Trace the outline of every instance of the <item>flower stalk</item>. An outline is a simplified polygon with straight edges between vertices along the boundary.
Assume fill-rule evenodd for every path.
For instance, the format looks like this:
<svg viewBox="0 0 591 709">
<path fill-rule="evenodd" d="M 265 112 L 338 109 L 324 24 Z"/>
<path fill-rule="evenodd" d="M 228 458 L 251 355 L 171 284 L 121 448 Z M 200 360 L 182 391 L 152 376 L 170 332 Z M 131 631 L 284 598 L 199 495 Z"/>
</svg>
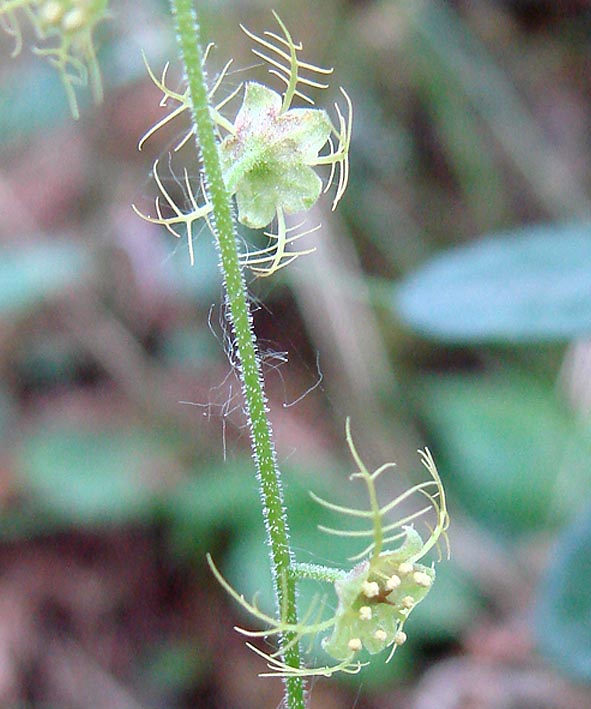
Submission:
<svg viewBox="0 0 591 709">
<path fill-rule="evenodd" d="M 211 86 L 207 83 L 204 66 L 210 47 L 202 53 L 192 0 L 171 0 L 187 85 L 180 93 L 166 85 L 167 63 L 159 79 L 148 66 L 149 75 L 162 93 L 161 105 L 170 111 L 143 135 L 140 148 L 157 130 L 185 112 L 192 117 L 191 127 L 173 150 L 177 154 L 194 136 L 202 165 L 199 185 L 194 185 L 185 167 L 183 184 L 187 207 L 181 207 L 168 192 L 154 162 L 153 174 L 159 193 L 155 201 L 156 217 L 136 212 L 150 223 L 161 225 L 178 238 L 186 234 L 192 264 L 195 260 L 193 246 L 194 224 L 204 219 L 215 237 L 226 294 L 226 308 L 232 328 L 270 552 L 277 611 L 271 615 L 231 587 L 208 554 L 208 564 L 220 584 L 263 628 L 236 630 L 248 638 L 263 638 L 277 643 L 277 649 L 267 653 L 248 641 L 247 646 L 267 662 L 268 671 L 260 676 L 281 676 L 285 683 L 285 706 L 289 709 L 305 708 L 305 683 L 308 677 L 360 672 L 369 656 L 388 652 L 388 661 L 406 640 L 405 624 L 412 609 L 426 597 L 435 579 L 435 568 L 419 562 L 446 537 L 448 518 L 443 485 L 428 449 L 419 453 L 429 478 L 380 505 L 375 481 L 394 464 L 388 462 L 370 473 L 357 453 L 347 419 L 346 440 L 357 469 L 350 479 L 363 481 L 368 495 L 368 507 L 348 507 L 311 495 L 330 514 L 337 514 L 355 524 L 318 527 L 325 533 L 363 542 L 362 550 L 348 559 L 356 564 L 350 571 L 296 562 L 290 548 L 289 533 L 264 386 L 244 274 L 246 267 L 258 277 L 268 277 L 314 249 L 293 249 L 293 243 L 318 229 L 288 225 L 287 215 L 308 211 L 334 183 L 333 210 L 342 197 L 348 181 L 352 107 L 348 94 L 341 88 L 345 111 L 335 104 L 336 122 L 307 95 L 307 88 L 326 89 L 328 85 L 317 81 L 333 71 L 300 60 L 301 43 L 295 42 L 281 18 L 273 12 L 281 34 L 266 30 L 260 37 L 242 28 L 255 45 L 253 53 L 267 65 L 268 72 L 284 84 L 282 93 L 255 81 L 246 81 L 220 101 L 215 96 L 233 60 L 228 61 Z M 295 584 L 305 578 L 332 585 L 339 603 L 332 613 L 321 598 L 314 600 L 298 619 Z M 238 223 L 264 231 L 269 245 L 254 250 L 237 234 L 234 212 Z M 311 647 L 318 638 L 328 661 L 304 665 L 299 651 L 302 639 Z M 243 97 L 232 120 L 221 113 L 233 99 Z M 430 532 L 425 541 L 413 525 L 421 520 Z M 393 521 L 390 514 L 410 504 L 409 511 Z M 326 168 L 329 177 L 322 178 L 317 169 Z M 296 99 L 309 105 L 305 107 L 293 106 Z"/>
<path fill-rule="evenodd" d="M 278 612 L 287 624 L 297 624 L 295 582 L 289 572 L 292 561 L 288 529 L 278 468 L 261 372 L 261 365 L 248 302 L 246 285 L 240 263 L 237 239 L 232 214 L 230 198 L 224 182 L 216 137 L 215 125 L 211 115 L 207 85 L 205 81 L 199 31 L 192 0 L 170 0 L 187 81 L 188 98 L 198 145 L 202 159 L 206 190 L 211 208 L 209 219 L 216 238 L 228 307 L 238 355 L 245 406 L 250 426 L 252 450 L 256 465 L 265 519 L 267 538 L 271 553 L 274 587 Z M 305 704 L 303 679 L 297 675 L 285 679 L 287 706 L 291 709 L 303 709 Z M 296 669 L 300 666 L 299 643 L 286 631 L 280 639 L 282 661 Z"/>
</svg>

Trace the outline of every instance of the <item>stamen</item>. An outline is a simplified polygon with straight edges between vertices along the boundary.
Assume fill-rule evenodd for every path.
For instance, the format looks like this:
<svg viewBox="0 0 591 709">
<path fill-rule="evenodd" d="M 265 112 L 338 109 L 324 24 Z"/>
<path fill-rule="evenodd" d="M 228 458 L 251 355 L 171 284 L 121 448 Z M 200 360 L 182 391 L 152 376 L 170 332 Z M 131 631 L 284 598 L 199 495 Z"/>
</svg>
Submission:
<svg viewBox="0 0 591 709">
<path fill-rule="evenodd" d="M 387 638 L 388 637 L 386 632 L 382 629 L 378 629 L 374 632 L 373 636 L 375 639 L 381 642 L 385 642 Z"/>
<path fill-rule="evenodd" d="M 361 639 L 357 638 L 351 638 L 348 642 L 348 646 L 351 651 L 356 652 L 361 650 L 363 646 L 362 643 Z"/>
<path fill-rule="evenodd" d="M 380 594 L 380 589 L 378 583 L 374 582 L 364 581 L 362 585 L 362 593 L 368 598 L 374 598 Z"/>
<path fill-rule="evenodd" d="M 412 596 L 408 595 L 401 600 L 401 605 L 404 609 L 409 610 L 411 610 L 415 605 L 415 600 Z"/>
<path fill-rule="evenodd" d="M 399 631 L 395 634 L 394 639 L 394 643 L 398 646 L 399 646 L 405 643 L 407 639 L 407 635 L 404 631 Z"/>
<path fill-rule="evenodd" d="M 362 606 L 359 610 L 359 616 L 360 620 L 371 620 L 373 614 L 370 606 Z"/>
<path fill-rule="evenodd" d="M 402 577 L 406 576 L 414 570 L 414 566 L 412 563 L 408 562 L 403 562 L 399 565 L 398 570 L 398 574 Z"/>
<path fill-rule="evenodd" d="M 387 580 L 386 584 L 386 588 L 390 590 L 393 590 L 397 588 L 401 585 L 401 581 L 400 577 L 394 574 Z"/>
<path fill-rule="evenodd" d="M 418 571 L 413 574 L 413 579 L 415 583 L 419 586 L 423 587 L 428 588 L 432 585 L 432 580 L 430 576 L 423 572 Z"/>
</svg>

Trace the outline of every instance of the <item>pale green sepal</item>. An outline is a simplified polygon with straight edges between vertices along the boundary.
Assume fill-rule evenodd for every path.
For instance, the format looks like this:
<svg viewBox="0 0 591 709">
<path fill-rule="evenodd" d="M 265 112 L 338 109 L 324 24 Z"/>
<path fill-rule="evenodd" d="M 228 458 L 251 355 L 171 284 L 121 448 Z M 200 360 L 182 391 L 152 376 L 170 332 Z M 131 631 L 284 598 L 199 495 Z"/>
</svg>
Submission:
<svg viewBox="0 0 591 709">
<path fill-rule="evenodd" d="M 246 82 L 243 102 L 235 118 L 234 126 L 237 133 L 250 134 L 255 134 L 264 129 L 267 124 L 275 119 L 281 113 L 281 97 L 278 93 L 266 86 L 255 82 Z"/>
<path fill-rule="evenodd" d="M 321 109 L 295 108 L 288 111 L 280 116 L 277 122 L 282 142 L 288 142 L 299 155 L 304 162 L 313 161 L 318 157 L 318 153 L 325 145 L 331 133 L 331 123 L 327 113 Z"/>
<path fill-rule="evenodd" d="M 271 222 L 280 208 L 287 214 L 306 210 L 312 207 L 322 192 L 322 182 L 308 163 L 316 159 L 321 148 L 326 144 L 331 132 L 331 123 L 325 111 L 316 109 L 292 109 L 281 114 L 281 96 L 270 88 L 250 81 L 246 86 L 243 104 L 238 113 L 234 124 L 235 132 L 225 138 L 220 148 L 225 182 L 229 192 L 236 195 L 239 221 L 252 228 L 263 228 Z"/>
<path fill-rule="evenodd" d="M 238 221 L 247 226 L 254 229 L 262 228 L 270 224 L 275 216 L 277 200 L 269 197 L 269 192 L 273 190 L 273 175 L 266 170 L 259 173 L 253 171 L 247 180 L 245 180 L 240 190 L 236 192 L 236 199 L 238 210 Z"/>
<path fill-rule="evenodd" d="M 405 561 L 412 561 L 420 557 L 423 549 L 424 543 L 421 536 L 412 526 L 404 525 L 403 528 L 405 535 L 404 541 L 400 547 L 392 551 L 387 551 L 381 552 L 373 562 L 375 570 L 383 573 L 388 576 L 396 572 L 392 569 L 396 564 Z"/>
</svg>

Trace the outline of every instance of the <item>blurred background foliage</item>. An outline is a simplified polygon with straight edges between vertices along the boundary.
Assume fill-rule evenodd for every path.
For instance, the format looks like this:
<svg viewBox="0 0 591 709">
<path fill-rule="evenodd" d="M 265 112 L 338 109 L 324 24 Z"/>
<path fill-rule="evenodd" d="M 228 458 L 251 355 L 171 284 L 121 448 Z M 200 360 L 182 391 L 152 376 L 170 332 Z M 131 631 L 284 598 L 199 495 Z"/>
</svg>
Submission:
<svg viewBox="0 0 591 709">
<path fill-rule="evenodd" d="M 344 563 L 349 550 L 315 530 L 321 515 L 306 491 L 341 500 L 352 468 L 343 440 L 344 417 L 351 415 L 355 439 L 369 466 L 396 459 L 390 494 L 420 473 L 415 449 L 430 445 L 450 494 L 452 561 L 438 566 L 439 583 L 408 624 L 409 642 L 389 666 L 377 662 L 357 677 L 313 684 L 312 707 L 588 707 L 591 703 L 591 429 L 591 234 L 590 230 L 591 4 L 586 0 L 540 1 L 279 0 L 273 4 L 313 61 L 336 66 L 335 85 L 345 85 L 355 104 L 351 183 L 339 212 L 330 214 L 328 201 L 312 217 L 324 226 L 314 239 L 317 250 L 271 281 L 250 282 L 296 550 L 301 561 Z M 206 229 L 198 236 L 196 267 L 189 268 L 186 245 L 132 214 L 131 202 L 148 212 L 154 196 L 149 169 L 182 136 L 183 124 L 168 128 L 137 152 L 138 138 L 163 114 L 140 57 L 142 49 L 156 73 L 168 59 L 179 76 L 167 2 L 154 0 L 111 0 L 112 18 L 97 29 L 97 41 L 106 90 L 103 106 L 92 106 L 82 92 L 82 118 L 73 122 L 58 77 L 28 48 L 11 60 L 12 38 L 0 33 L 0 559 L 0 706 L 275 707 L 281 699 L 280 683 L 255 677 L 262 668 L 231 629 L 243 620 L 204 567 L 204 553 L 212 552 L 231 581 L 248 596 L 268 588 L 261 519 L 213 249 Z M 259 32 L 271 26 L 270 4 L 261 0 L 200 2 L 204 35 L 218 44 L 209 64 L 212 75 L 234 56 L 227 92 L 247 77 L 263 79 L 238 24 Z"/>
</svg>

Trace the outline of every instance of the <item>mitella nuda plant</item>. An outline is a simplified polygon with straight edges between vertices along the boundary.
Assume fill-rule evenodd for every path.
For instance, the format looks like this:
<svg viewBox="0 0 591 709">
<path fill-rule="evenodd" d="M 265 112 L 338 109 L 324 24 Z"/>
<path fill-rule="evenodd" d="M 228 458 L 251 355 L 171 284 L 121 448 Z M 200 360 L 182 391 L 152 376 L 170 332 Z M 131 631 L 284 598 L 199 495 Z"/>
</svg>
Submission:
<svg viewBox="0 0 591 709">
<path fill-rule="evenodd" d="M 394 465 L 390 462 L 369 473 L 356 450 L 347 419 L 346 440 L 357 469 L 350 478 L 363 481 L 369 498 L 368 508 L 345 507 L 312 495 L 326 510 L 363 523 L 361 527 L 320 527 L 325 533 L 365 542 L 363 549 L 349 560 L 354 566 L 348 570 L 295 562 L 291 547 L 260 364 L 243 275 L 244 267 L 260 277 L 270 276 L 313 249 L 294 250 L 293 243 L 318 229 L 288 226 L 288 216 L 312 209 L 322 194 L 336 184 L 332 205 L 335 210 L 347 187 L 353 110 L 349 95 L 341 88 L 345 111 L 335 102 L 335 122 L 324 109 L 316 108 L 308 90 L 329 88 L 321 79 L 333 71 L 300 60 L 301 44 L 295 42 L 280 17 L 273 13 L 281 33 L 267 31 L 260 37 L 242 28 L 255 43 L 254 54 L 266 64 L 271 75 L 282 83 L 282 91 L 248 80 L 218 100 L 233 60 L 229 61 L 199 100 L 200 83 L 205 86 L 204 66 L 212 45 L 201 55 L 194 12 L 191 0 L 170 0 L 189 85 L 181 92 L 167 86 L 168 63 L 159 78 L 147 67 L 153 81 L 162 93 L 161 105 L 173 109 L 144 134 L 139 148 L 157 131 L 187 111 L 193 122 L 173 150 L 178 153 L 198 132 L 203 166 L 196 188 L 193 171 L 184 166 L 182 183 L 187 199 L 182 209 L 165 187 L 156 159 L 152 172 L 160 194 L 155 201 L 156 217 L 137 212 L 146 221 L 164 226 L 175 236 L 187 238 L 191 264 L 195 261 L 193 240 L 195 223 L 204 221 L 216 236 L 224 278 L 228 319 L 232 327 L 265 517 L 278 613 L 270 616 L 231 587 L 208 556 L 211 569 L 223 588 L 264 627 L 259 630 L 236 629 L 250 638 L 277 639 L 278 650 L 265 653 L 250 642 L 248 646 L 267 661 L 270 675 L 286 677 L 286 707 L 299 709 L 305 705 L 304 677 L 359 671 L 368 656 L 388 650 L 388 660 L 406 640 L 405 625 L 412 610 L 428 595 L 436 576 L 433 565 L 422 563 L 427 554 L 447 539 L 448 516 L 444 488 L 429 450 L 418 451 L 430 477 L 382 505 L 378 502 L 377 479 Z M 15 39 L 15 52 L 21 51 L 21 19 L 28 20 L 41 44 L 34 50 L 58 69 L 74 116 L 78 118 L 77 87 L 90 83 L 96 101 L 103 95 L 93 42 L 94 27 L 108 15 L 108 0 L 0 0 L 0 23 Z M 312 604 L 298 620 L 295 584 L 305 578 L 333 584 L 338 604 L 328 618 L 322 603 Z M 235 257 L 236 240 L 230 208 L 224 209 L 225 196 L 234 199 L 237 222 L 254 229 L 267 229 L 268 245 L 260 249 L 246 248 Z M 331 661 L 304 667 L 300 654 L 300 641 L 318 638 Z M 206 160 L 208 121 L 198 121 L 201 109 L 211 121 L 214 133 Z M 425 541 L 414 525 L 428 515 L 432 518 Z M 241 102 L 232 119 L 225 115 L 230 105 L 241 97 Z M 390 517 L 405 506 L 401 518 Z M 216 181 L 216 163 L 222 178 Z"/>
<path fill-rule="evenodd" d="M 186 237 L 192 264 L 195 260 L 193 243 L 196 223 L 206 223 L 216 237 L 228 295 L 228 319 L 233 325 L 255 460 L 257 464 L 278 609 L 277 617 L 269 614 L 245 598 L 229 584 L 208 555 L 211 570 L 230 595 L 264 627 L 259 630 L 236 629 L 246 637 L 278 640 L 278 650 L 266 653 L 250 642 L 248 646 L 267 661 L 269 671 L 261 674 L 286 677 L 286 706 L 304 706 L 302 677 L 358 672 L 365 662 L 363 652 L 372 655 L 388 650 L 388 660 L 406 639 L 405 624 L 411 612 L 427 595 L 435 579 L 435 567 L 420 562 L 446 535 L 449 520 L 443 486 L 429 450 L 418 451 L 430 477 L 385 504 L 379 504 L 375 481 L 394 464 L 385 464 L 370 474 L 357 453 L 347 420 L 346 440 L 358 470 L 351 477 L 363 481 L 369 497 L 368 508 L 349 508 L 312 496 L 325 509 L 366 524 L 361 528 L 321 528 L 325 533 L 365 541 L 365 547 L 349 560 L 356 565 L 348 570 L 296 562 L 290 549 L 287 524 L 260 371 L 242 274 L 245 267 L 261 278 L 270 276 L 313 249 L 294 250 L 292 243 L 319 228 L 301 230 L 303 225 L 288 227 L 287 216 L 309 210 L 334 183 L 333 210 L 347 189 L 353 109 L 347 92 L 340 88 L 347 110 L 335 103 L 336 122 L 314 104 L 308 90 L 329 88 L 321 79 L 333 71 L 300 60 L 301 44 L 295 42 L 280 17 L 273 12 L 281 33 L 267 31 L 260 37 L 241 27 L 255 43 L 254 53 L 283 85 L 281 93 L 259 82 L 246 81 L 218 99 L 233 60 L 228 61 L 212 83 L 205 86 L 204 67 L 213 45 L 206 48 L 192 97 L 190 78 L 186 89 L 176 91 L 167 84 L 168 63 L 158 78 L 146 64 L 151 78 L 162 93 L 161 105 L 172 109 L 142 136 L 140 150 L 153 134 L 185 112 L 193 117 L 191 128 L 183 134 L 172 151 L 177 154 L 197 132 L 204 168 L 196 182 L 194 169 L 183 168 L 182 186 L 186 199 L 182 209 L 163 183 L 157 159 L 152 170 L 159 194 L 155 201 L 156 217 L 134 210 L 146 221 L 164 226 L 177 237 Z M 295 584 L 305 578 L 332 584 L 337 596 L 337 607 L 327 618 L 323 602 L 314 603 L 297 619 Z M 231 230 L 222 240 L 219 227 L 226 220 L 225 197 L 233 198 L 236 221 L 252 229 L 264 229 L 269 242 L 265 248 L 253 250 Z M 300 644 L 305 638 L 312 647 L 317 636 L 330 661 L 307 667 L 301 663 Z M 413 525 L 427 514 L 433 518 L 425 541 Z M 245 245 L 237 260 L 241 274 L 231 273 L 236 243 Z M 185 62 L 193 47 L 187 31 L 187 41 L 181 40 Z M 228 107 L 241 97 L 240 107 L 228 118 Z M 392 513 L 411 504 L 400 519 L 391 519 Z M 210 150 L 209 125 L 215 133 L 214 147 Z M 206 102 L 207 118 L 197 127 Z M 181 18 L 189 23 L 189 9 Z M 324 178 L 317 172 L 326 167 Z M 293 106 L 296 100 L 308 105 Z"/>
</svg>

